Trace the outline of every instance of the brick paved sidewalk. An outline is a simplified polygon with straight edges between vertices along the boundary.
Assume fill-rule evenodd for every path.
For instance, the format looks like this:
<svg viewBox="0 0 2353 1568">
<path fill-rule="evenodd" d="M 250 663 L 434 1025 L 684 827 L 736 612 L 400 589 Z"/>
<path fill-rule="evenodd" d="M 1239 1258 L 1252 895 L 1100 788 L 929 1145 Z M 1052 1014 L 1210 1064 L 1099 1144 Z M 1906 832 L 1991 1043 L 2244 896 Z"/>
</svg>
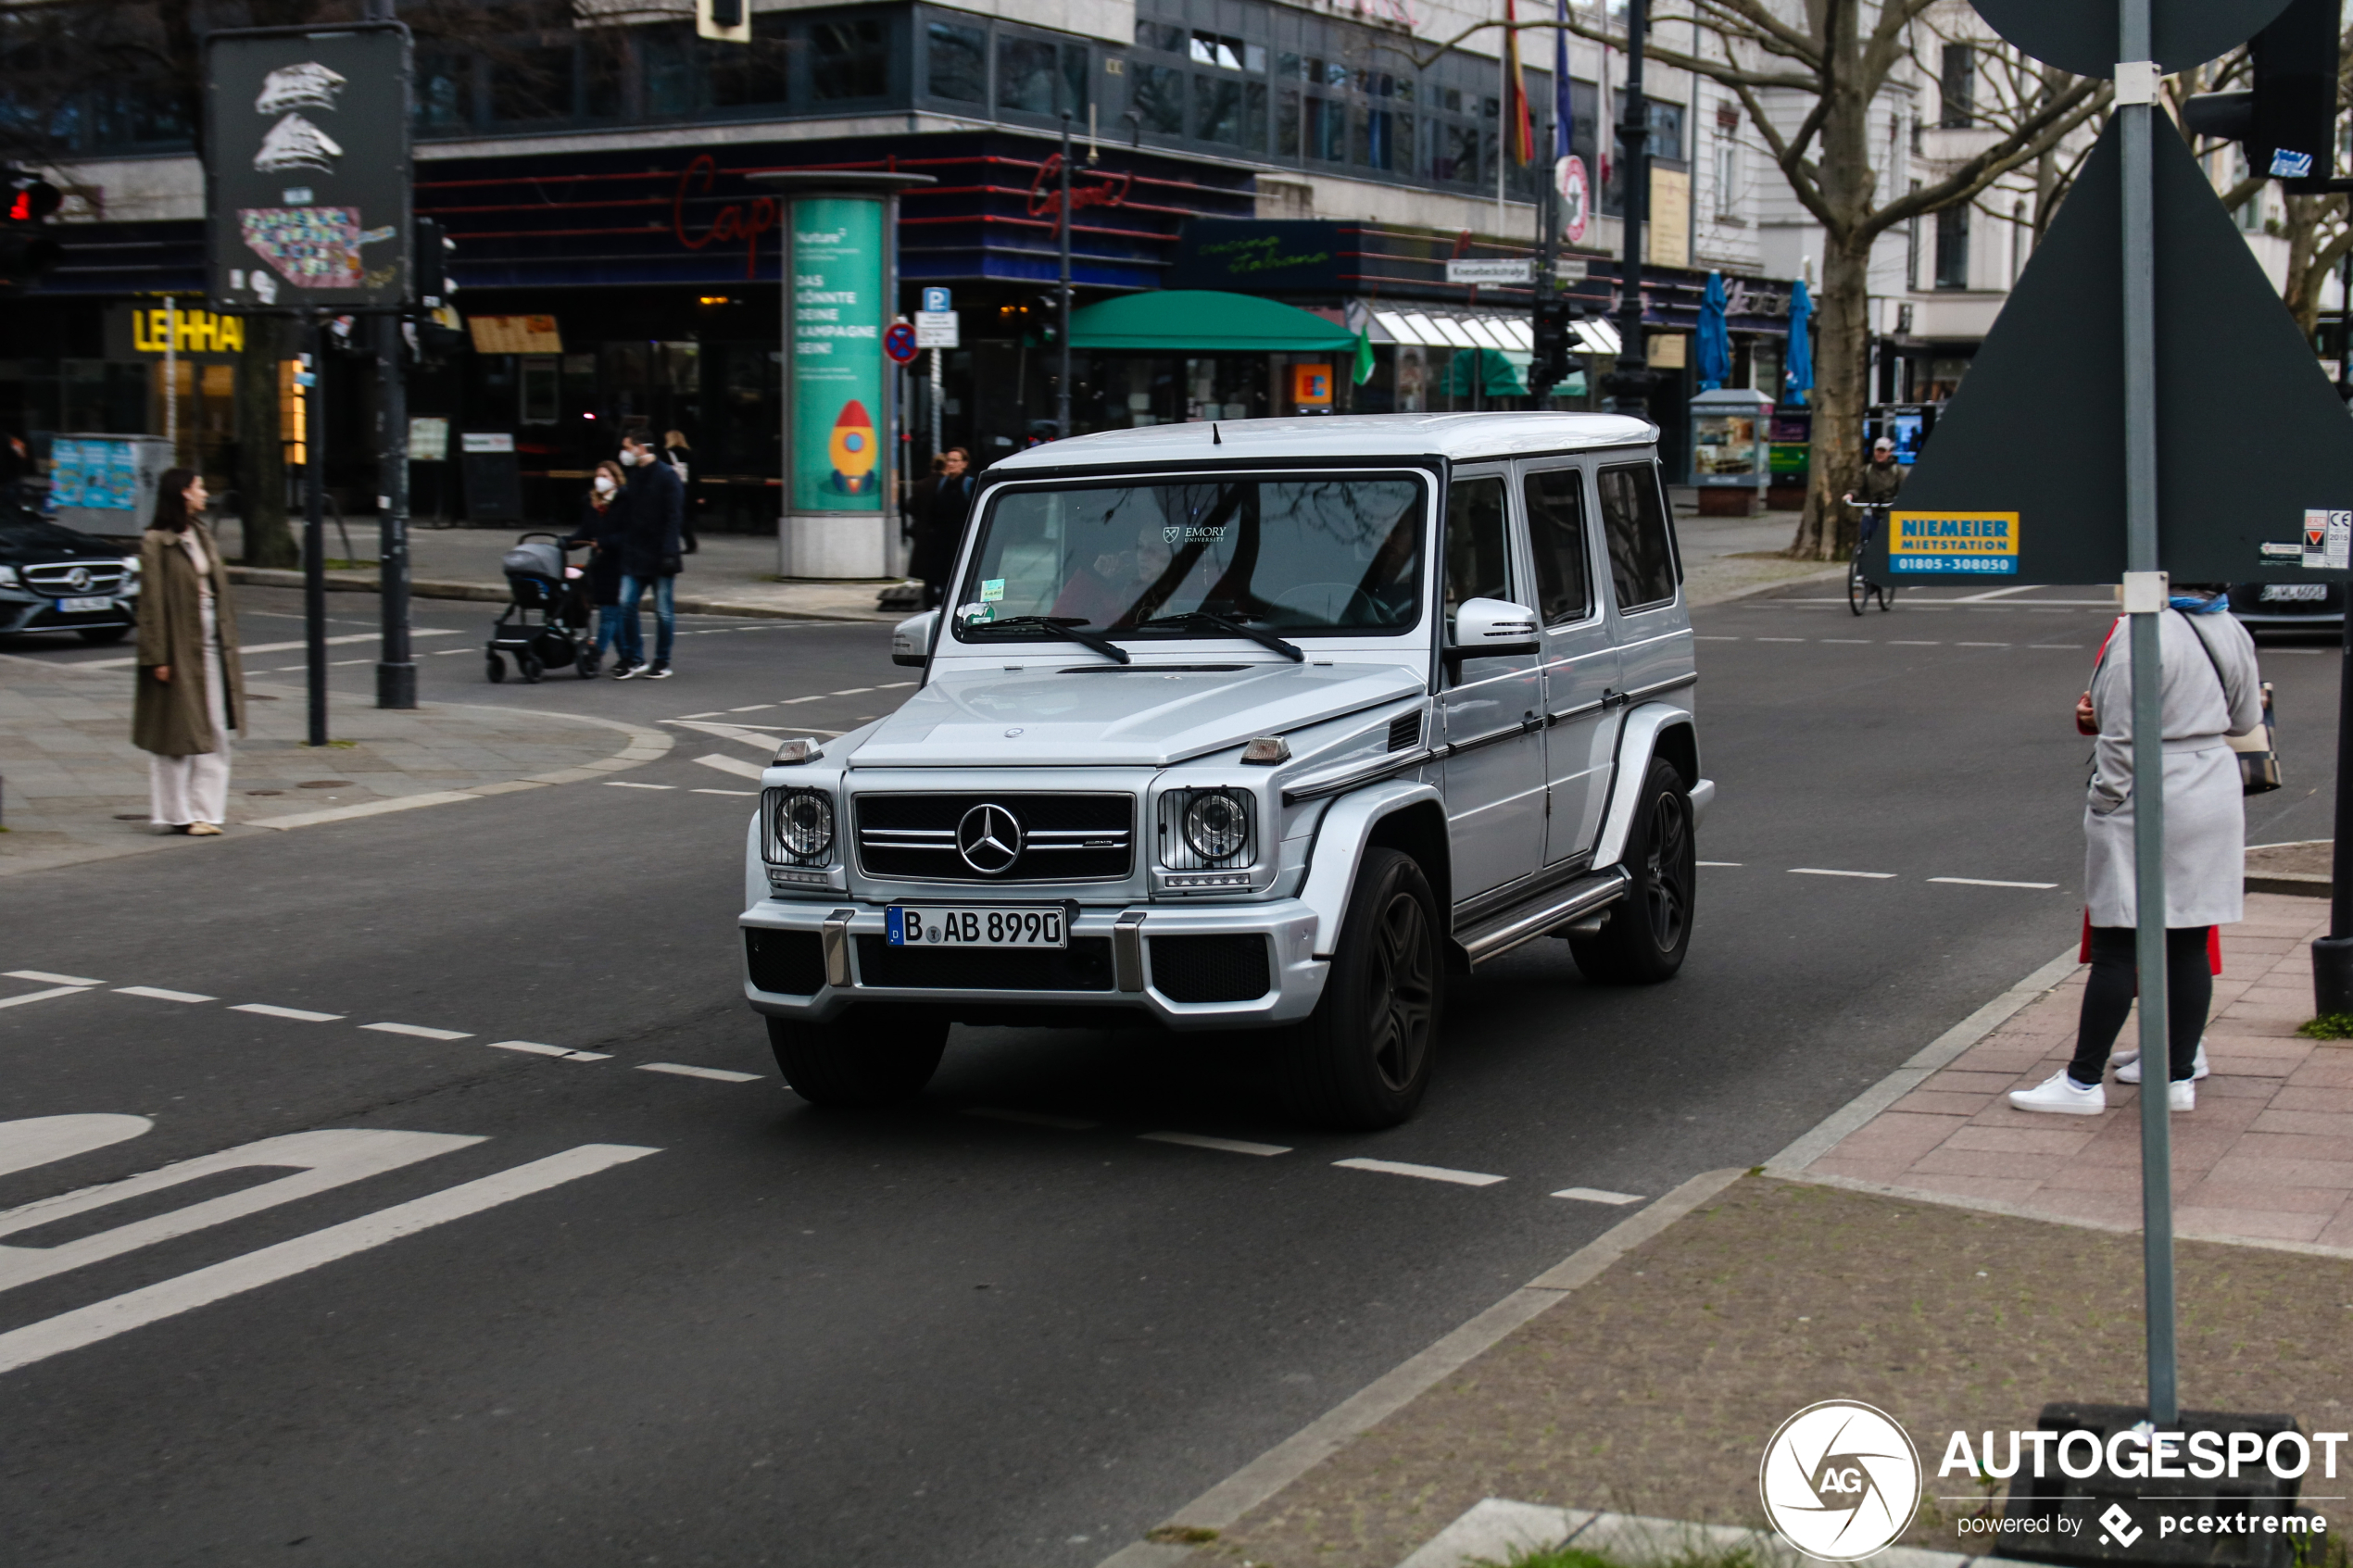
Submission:
<svg viewBox="0 0 2353 1568">
<path fill-rule="evenodd" d="M 2313 1013 L 2309 943 L 2327 929 L 2325 901 L 2271 894 L 2251 894 L 2246 923 L 2223 929 L 2224 963 L 2206 1038 L 2213 1075 L 2198 1085 L 2196 1110 L 2171 1119 L 2176 1231 L 2181 1235 L 2353 1247 L 2353 1042 L 2312 1041 L 2296 1032 Z M 2005 1093 L 2042 1081 L 2070 1059 L 2086 971 L 2080 969 L 1804 1169 L 1806 1174 L 1848 1178 L 1919 1192 L 1999 1202 L 2016 1212 L 2136 1230 L 2141 1213 L 2137 1092 L 2108 1078 L 2107 1114 L 2084 1119 L 2015 1111 Z M 2120 1049 L 2133 1042 L 2137 1014 L 2120 1037 Z"/>
<path fill-rule="evenodd" d="M 314 751 L 303 743 L 307 709 L 299 687 L 251 683 L 253 732 L 234 748 L 228 834 L 258 833 L 606 776 L 662 756 L 673 742 L 666 734 L 619 721 L 497 707 L 434 703 L 408 712 L 339 704 L 331 746 Z M 131 677 L 127 671 L 84 671 L 0 654 L 0 876 L 132 853 L 201 847 L 203 841 L 157 833 L 147 821 L 147 755 L 130 744 Z"/>
</svg>

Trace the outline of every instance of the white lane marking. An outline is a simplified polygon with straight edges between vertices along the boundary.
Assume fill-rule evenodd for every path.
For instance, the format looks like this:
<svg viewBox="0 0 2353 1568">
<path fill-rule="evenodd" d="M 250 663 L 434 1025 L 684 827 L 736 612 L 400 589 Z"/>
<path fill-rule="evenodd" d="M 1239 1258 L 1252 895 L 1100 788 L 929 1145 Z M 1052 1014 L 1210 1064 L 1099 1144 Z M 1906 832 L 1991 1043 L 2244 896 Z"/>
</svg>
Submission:
<svg viewBox="0 0 2353 1568">
<path fill-rule="evenodd" d="M 851 695 L 862 695 L 877 689 L 871 686 L 860 686 L 862 687 L 841 689 L 828 695 L 835 696 L 844 696 Z"/>
<path fill-rule="evenodd" d="M 377 661 L 368 659 L 352 659 L 333 661 L 330 667 L 342 667 L 349 665 L 366 664 Z"/>
<path fill-rule="evenodd" d="M 1753 640 L 1764 642 L 1780 643 L 1802 643 L 1808 640 L 1804 638 L 1771 636 L 1758 636 Z"/>
<path fill-rule="evenodd" d="M 664 1062 L 638 1063 L 638 1070 L 730 1083 L 746 1083 L 759 1081 L 761 1075 L 690 1065 Z"/>
<path fill-rule="evenodd" d="M 451 1041 L 472 1037 L 472 1032 L 461 1032 L 389 1022 L 382 1022 L 359 1025 L 361 1029 L 439 1041 Z"/>
<path fill-rule="evenodd" d="M 2031 649 L 2052 650 L 2081 650 L 2085 645 L 2028 645 Z"/>
<path fill-rule="evenodd" d="M 1701 634 L 1694 637 L 1695 641 L 1703 640 L 1709 641 L 1734 641 L 1741 640 L 1738 636 L 1723 635 Z"/>
<path fill-rule="evenodd" d="M 0 1373 L 10 1371 L 299 1273 L 447 1222 L 460 1219 L 660 1151 L 644 1146 L 589 1144 L 321 1230 L 0 1335 Z"/>
<path fill-rule="evenodd" d="M 1958 596 L 1947 602 L 1958 604 L 1968 604 L 1980 603 L 2032 591 L 2039 585 L 2015 585 Z"/>
<path fill-rule="evenodd" d="M 1789 868 L 1790 874 L 1797 874 L 1882 880 L 1894 878 L 1898 873 L 1884 873 L 1869 872 L 1814 868 Z"/>
<path fill-rule="evenodd" d="M 965 1115 L 1066 1131 L 1092 1130 L 1101 1124 L 1095 1121 L 993 1107 L 965 1107 L 961 1113 Z"/>
<path fill-rule="evenodd" d="M 1138 1135 L 1141 1139 L 1214 1150 L 1263 1157 L 1277 1156 L 1293 1151 L 1290 1146 L 1281 1146 L 1180 1132 L 1155 1132 Z"/>
<path fill-rule="evenodd" d="M 100 985 L 106 984 L 101 980 L 29 970 L 5 972 L 7 977 L 59 985 L 82 987 Z"/>
<path fill-rule="evenodd" d="M 824 699 L 822 695 L 813 695 L 784 700 L 777 706 L 793 706 Z"/>
<path fill-rule="evenodd" d="M 346 1016 L 282 1007 L 267 1004 L 234 1004 L 232 1010 L 272 1017 L 303 1022 L 336 1022 Z"/>
<path fill-rule="evenodd" d="M 708 754 L 691 759 L 698 763 L 735 776 L 757 780 L 762 777 L 763 770 L 758 765 L 744 761 L 736 758 L 716 754 Z"/>
<path fill-rule="evenodd" d="M 1335 1167 L 1408 1176 L 1452 1184 L 1483 1187 L 1504 1182 L 1506 1177 L 1432 1166 L 1359 1157 L 1333 1161 Z"/>
<path fill-rule="evenodd" d="M 1831 644 L 1856 646 L 1869 646 L 1875 640 L 1871 639 L 1828 638 L 1817 639 L 1823 644 Z"/>
<path fill-rule="evenodd" d="M 784 737 L 752 729 L 743 725 L 716 722 L 673 720 L 666 722 L 696 730 L 720 739 L 736 742 L 772 754 L 783 742 Z"/>
<path fill-rule="evenodd" d="M 2011 644 L 2005 642 L 1958 641 L 1956 646 L 1966 647 L 2009 647 Z"/>
<path fill-rule="evenodd" d="M 689 720 L 724 718 L 724 710 L 712 710 L 714 711 L 678 716 L 683 719 Z"/>
<path fill-rule="evenodd" d="M 489 1047 L 573 1060 L 595 1061 L 610 1060 L 611 1054 L 585 1051 L 528 1041 L 511 1040 L 488 1043 Z"/>
<path fill-rule="evenodd" d="M 1742 866 L 1745 863 L 1707 860 L 1700 860 L 1695 862 L 1697 866 L 1705 867 L 1734 868 Z"/>
<path fill-rule="evenodd" d="M 1644 1200 L 1642 1195 L 1631 1195 L 1581 1186 L 1572 1186 L 1552 1193 L 1554 1198 L 1618 1206 L 1638 1203 Z"/>
<path fill-rule="evenodd" d="M 0 1239 L 228 1171 L 296 1169 L 275 1179 L 48 1247 L 0 1245 L 0 1289 L 12 1288 L 178 1237 L 483 1141 L 477 1136 L 373 1129 L 333 1129 L 277 1136 L 27 1204 L 0 1213 Z"/>
<path fill-rule="evenodd" d="M 0 1175 L 70 1158 L 143 1135 L 153 1125 L 147 1117 L 107 1112 L 55 1115 L 0 1122 Z"/>
<path fill-rule="evenodd" d="M 0 1008 L 14 1008 L 60 997 L 83 994 L 94 988 L 87 986 L 61 986 L 0 998 Z"/>
<path fill-rule="evenodd" d="M 625 781 L 608 780 L 604 782 L 608 787 L 623 787 L 650 790 L 670 790 L 677 787 L 673 785 Z"/>
<path fill-rule="evenodd" d="M 762 710 L 776 705 L 772 702 L 745 706 L 726 710 L 727 712 L 739 713 Z M 688 717 L 707 717 L 699 715 Z"/>
<path fill-rule="evenodd" d="M 447 648 L 448 649 L 431 650 L 435 657 L 453 656 L 460 656 L 477 651 L 471 648 Z"/>
<path fill-rule="evenodd" d="M 1957 877 L 1931 877 L 1924 880 L 1931 883 L 1980 886 L 2021 889 L 2049 890 L 2057 888 L 2058 884 L 2044 882 L 2008 881 Z"/>
<path fill-rule="evenodd" d="M 1942 642 L 1936 641 L 1903 640 L 1890 640 L 1888 646 L 1942 646 Z"/>
<path fill-rule="evenodd" d="M 296 640 L 247 646 L 240 650 L 243 657 L 307 649 L 308 641 Z M 136 663 L 136 656 L 89 661 L 78 661 L 74 667 L 89 670 L 128 668 Z M 381 633 L 376 631 L 325 638 L 325 645 L 329 646 L 344 646 L 380 640 Z M 411 637 L 465 634 L 454 629 L 418 628 L 411 631 Z"/>
<path fill-rule="evenodd" d="M 890 690 L 906 688 L 914 686 L 918 683 L 912 681 L 900 681 L 880 684 L 872 689 L 880 690 Z"/>
<path fill-rule="evenodd" d="M 116 993 L 168 1001 L 185 1003 L 200 1003 L 217 1000 L 215 997 L 155 987 L 134 986 L 115 987 Z"/>
<path fill-rule="evenodd" d="M 756 797 L 760 792 L 754 791 L 698 787 L 687 792 L 714 796 L 736 797 Z"/>
</svg>

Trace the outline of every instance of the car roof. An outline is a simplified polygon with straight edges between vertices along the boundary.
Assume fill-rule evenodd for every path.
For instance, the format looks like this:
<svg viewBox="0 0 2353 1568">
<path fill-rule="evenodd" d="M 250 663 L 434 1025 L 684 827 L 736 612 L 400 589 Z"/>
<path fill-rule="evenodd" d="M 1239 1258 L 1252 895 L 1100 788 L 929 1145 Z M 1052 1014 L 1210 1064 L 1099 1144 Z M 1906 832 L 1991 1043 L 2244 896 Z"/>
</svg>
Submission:
<svg viewBox="0 0 2353 1568">
<path fill-rule="evenodd" d="M 1102 432 L 1047 443 L 997 460 L 988 467 L 991 477 L 1085 466 L 1266 459 L 1387 458 L 1438 455 L 1455 462 L 1527 455 L 1649 445 L 1659 432 L 1649 420 L 1618 415 L 1539 411 L 1367 415 L 1191 421 Z"/>
</svg>

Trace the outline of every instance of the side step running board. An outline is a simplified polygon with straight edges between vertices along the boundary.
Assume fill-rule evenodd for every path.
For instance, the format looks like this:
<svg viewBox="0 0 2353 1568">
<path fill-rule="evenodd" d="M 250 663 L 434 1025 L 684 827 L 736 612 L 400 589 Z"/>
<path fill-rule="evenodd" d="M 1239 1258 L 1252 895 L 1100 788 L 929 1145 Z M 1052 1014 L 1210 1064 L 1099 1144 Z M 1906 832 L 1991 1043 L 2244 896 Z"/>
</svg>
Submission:
<svg viewBox="0 0 2353 1568">
<path fill-rule="evenodd" d="M 1531 905 L 1511 909 L 1456 932 L 1455 940 L 1474 965 L 1493 958 L 1582 916 L 1593 913 L 1623 898 L 1631 881 L 1629 873 L 1620 866 L 1581 879 Z"/>
</svg>

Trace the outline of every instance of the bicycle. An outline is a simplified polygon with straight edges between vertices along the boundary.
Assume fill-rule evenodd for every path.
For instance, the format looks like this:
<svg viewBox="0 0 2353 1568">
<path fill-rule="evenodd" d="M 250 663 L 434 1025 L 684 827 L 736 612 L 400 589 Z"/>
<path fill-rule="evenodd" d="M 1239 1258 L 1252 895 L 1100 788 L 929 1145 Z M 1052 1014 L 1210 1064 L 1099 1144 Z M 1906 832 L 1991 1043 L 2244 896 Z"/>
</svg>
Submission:
<svg viewBox="0 0 2353 1568">
<path fill-rule="evenodd" d="M 1880 609 L 1884 612 L 1890 609 L 1895 590 L 1893 585 L 1874 583 L 1865 576 L 1863 568 L 1866 551 L 1875 535 L 1878 522 L 1892 508 L 1893 502 L 1876 503 L 1852 502 L 1862 514 L 1846 579 L 1846 596 L 1851 613 L 1859 617 L 1864 613 L 1865 605 L 1876 596 Z"/>
</svg>

